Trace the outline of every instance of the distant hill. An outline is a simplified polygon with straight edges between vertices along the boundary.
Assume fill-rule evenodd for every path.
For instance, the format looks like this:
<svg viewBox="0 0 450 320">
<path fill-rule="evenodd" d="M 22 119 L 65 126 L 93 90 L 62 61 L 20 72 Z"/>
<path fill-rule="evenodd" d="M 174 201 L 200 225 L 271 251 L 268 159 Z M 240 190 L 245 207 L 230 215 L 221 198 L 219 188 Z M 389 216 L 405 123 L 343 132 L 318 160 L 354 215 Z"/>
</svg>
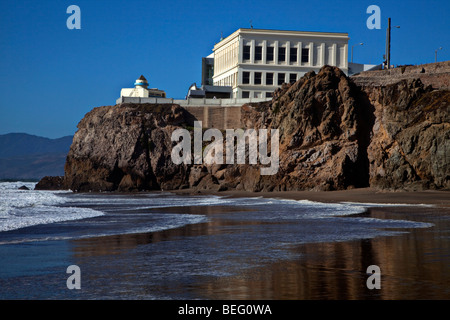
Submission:
<svg viewBox="0 0 450 320">
<path fill-rule="evenodd" d="M 66 157 L 72 142 L 72 136 L 67 136 L 56 139 L 51 139 L 23 133 L 11 133 L 9 134 L 0 135 L 0 179 L 39 179 L 47 175 L 54 176 L 64 175 L 64 166 Z"/>
</svg>

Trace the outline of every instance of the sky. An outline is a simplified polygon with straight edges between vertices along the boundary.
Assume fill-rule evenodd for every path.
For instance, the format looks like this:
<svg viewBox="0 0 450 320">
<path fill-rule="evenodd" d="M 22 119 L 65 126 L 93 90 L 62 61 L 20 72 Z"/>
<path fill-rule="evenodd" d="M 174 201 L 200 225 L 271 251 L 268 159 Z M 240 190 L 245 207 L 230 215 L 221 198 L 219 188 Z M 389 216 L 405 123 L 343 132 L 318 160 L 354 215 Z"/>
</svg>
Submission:
<svg viewBox="0 0 450 320">
<path fill-rule="evenodd" d="M 192 83 L 201 84 L 201 58 L 210 54 L 215 43 L 240 28 L 270 29 L 333 32 L 347 32 L 349 36 L 349 61 L 351 46 L 364 42 L 354 47 L 354 63 L 381 64 L 385 48 L 387 20 L 391 16 L 393 26 L 401 26 L 392 30 L 391 51 L 391 63 L 395 65 L 433 63 L 436 49 L 443 47 L 438 53 L 438 61 L 450 60 L 450 0 L 415 1 L 373 0 L 347 1 L 311 0 L 305 1 L 261 0 L 257 1 L 235 0 L 220 1 L 86 0 L 0 0 L 0 133 L 21 132 L 52 138 L 75 134 L 79 120 L 94 107 L 115 104 L 122 88 L 130 88 L 142 73 L 152 87 L 164 90 L 168 97 L 183 99 Z M 371 14 L 366 12 L 369 5 L 377 5 L 381 11 L 381 29 L 368 29 L 366 23 Z M 70 4 L 80 7 L 81 29 L 68 29 L 66 23 L 72 14 L 66 12 Z"/>
</svg>

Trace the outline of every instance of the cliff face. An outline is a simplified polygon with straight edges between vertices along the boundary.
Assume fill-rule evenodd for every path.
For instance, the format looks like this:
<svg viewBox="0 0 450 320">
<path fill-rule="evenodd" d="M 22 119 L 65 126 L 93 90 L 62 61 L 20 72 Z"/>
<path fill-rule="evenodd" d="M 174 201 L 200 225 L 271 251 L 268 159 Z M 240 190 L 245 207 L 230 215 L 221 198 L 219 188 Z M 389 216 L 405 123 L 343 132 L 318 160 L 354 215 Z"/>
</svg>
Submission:
<svg viewBox="0 0 450 320">
<path fill-rule="evenodd" d="M 374 107 L 375 121 L 372 131 L 372 137 L 368 150 L 370 185 L 375 187 L 386 188 L 401 188 L 405 186 L 416 189 L 441 188 L 450 189 L 450 91 L 442 90 L 433 90 L 429 87 L 425 89 L 420 80 L 409 81 L 403 80 L 396 84 L 389 85 L 383 88 L 378 87 L 365 88 L 371 103 Z"/>
<path fill-rule="evenodd" d="M 177 128 L 179 124 L 189 120 L 189 114 L 181 107 L 174 105 L 123 105 L 119 107 L 103 107 L 95 108 L 85 116 L 78 125 L 78 130 L 74 137 L 65 165 L 65 185 L 74 191 L 122 191 L 172 189 L 180 187 L 185 175 L 184 166 L 176 166 L 172 163 L 170 155 L 172 146 L 170 137 L 173 130 Z"/>
<path fill-rule="evenodd" d="M 313 71 L 307 74 L 293 85 L 285 85 L 280 89 L 276 91 L 272 102 L 253 110 L 254 114 L 244 113 L 245 121 L 248 127 L 279 129 L 280 138 L 280 167 L 277 175 L 269 177 L 261 177 L 260 181 L 253 186 L 253 190 L 297 190 L 312 189 L 327 190 L 344 189 L 350 187 L 363 187 L 368 185 L 368 166 L 366 153 L 367 137 L 365 118 L 367 111 L 361 101 L 358 88 L 337 68 L 325 67 L 316 75 Z"/>
<path fill-rule="evenodd" d="M 385 86 L 358 86 L 337 68 L 326 66 L 317 74 L 311 71 L 293 85 L 285 85 L 276 91 L 272 101 L 255 105 L 243 105 L 241 114 L 245 129 L 279 129 L 279 171 L 273 175 L 261 175 L 260 166 L 247 164 L 231 165 L 175 165 L 170 157 L 172 148 L 171 133 L 178 128 L 191 128 L 195 118 L 184 109 L 174 105 L 126 105 L 95 108 L 79 123 L 65 166 L 65 185 L 75 191 L 117 190 L 121 191 L 144 190 L 171 190 L 189 187 L 201 189 L 220 190 L 232 189 L 257 191 L 286 190 L 334 190 L 370 186 L 382 188 L 450 188 L 450 155 L 449 92 L 444 90 L 435 91 L 416 80 L 405 80 Z"/>
</svg>

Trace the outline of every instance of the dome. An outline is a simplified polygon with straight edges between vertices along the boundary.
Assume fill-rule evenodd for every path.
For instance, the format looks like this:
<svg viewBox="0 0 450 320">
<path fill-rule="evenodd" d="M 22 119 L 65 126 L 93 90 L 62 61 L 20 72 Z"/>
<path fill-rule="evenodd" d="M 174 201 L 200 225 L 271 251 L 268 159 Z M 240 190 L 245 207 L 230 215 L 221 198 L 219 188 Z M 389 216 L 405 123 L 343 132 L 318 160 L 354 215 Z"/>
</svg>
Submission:
<svg viewBox="0 0 450 320">
<path fill-rule="evenodd" d="M 149 85 L 147 80 L 146 79 L 142 74 L 137 80 L 136 80 L 134 85 L 136 86 L 140 86 L 147 87 Z"/>
</svg>

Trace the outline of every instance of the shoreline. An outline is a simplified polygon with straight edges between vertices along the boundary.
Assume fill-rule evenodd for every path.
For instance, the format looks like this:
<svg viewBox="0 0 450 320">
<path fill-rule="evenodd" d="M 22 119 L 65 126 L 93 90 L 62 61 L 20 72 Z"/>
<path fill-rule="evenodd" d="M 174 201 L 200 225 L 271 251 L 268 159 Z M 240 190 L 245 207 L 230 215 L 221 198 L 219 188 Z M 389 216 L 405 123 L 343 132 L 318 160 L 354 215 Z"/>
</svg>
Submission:
<svg viewBox="0 0 450 320">
<path fill-rule="evenodd" d="M 23 290 L 21 298 L 45 297 L 79 299 L 107 299 L 120 297 L 108 292 L 113 290 L 104 280 L 128 290 L 129 297 L 159 299 L 190 299 L 211 300 L 222 299 L 245 300 L 261 299 L 269 300 L 330 299 L 423 299 L 422 291 L 432 298 L 449 298 L 446 288 L 450 282 L 447 270 L 447 255 L 450 243 L 442 240 L 449 228 L 450 205 L 449 192 L 435 191 L 411 192 L 381 192 L 371 189 L 359 189 L 321 192 L 303 191 L 279 192 L 201 191 L 185 189 L 166 192 L 183 196 L 222 196 L 228 198 L 253 198 L 258 197 L 329 202 L 346 202 L 406 204 L 410 206 L 377 206 L 363 213 L 363 218 L 389 220 L 408 220 L 435 224 L 428 228 L 388 228 L 394 234 L 370 236 L 356 233 L 353 238 L 332 241 L 316 238 L 309 241 L 289 244 L 273 234 L 284 235 L 291 230 L 288 224 L 281 221 L 263 221 L 254 216 L 250 207 L 218 206 L 186 206 L 186 201 L 177 202 L 174 206 L 148 209 L 145 213 L 173 214 L 182 213 L 207 215 L 210 219 L 204 222 L 189 224 L 170 229 L 138 233 L 123 233 L 49 242 L 45 240 L 34 245 L 18 244 L 3 246 L 4 254 L 14 249 L 15 255 L 12 261 L 21 261 L 39 267 L 32 275 L 34 280 L 41 283 L 41 290 L 32 297 Z M 40 274 L 40 261 L 32 260 L 42 255 L 55 258 L 49 270 L 60 270 L 60 265 L 77 264 L 90 279 L 82 285 L 83 290 L 78 293 L 54 286 L 54 276 L 50 273 Z M 366 268 L 374 264 L 380 266 L 383 273 L 381 291 L 373 291 L 366 288 Z M 16 275 L 13 269 L 14 277 L 0 279 L 12 288 L 28 278 L 22 274 Z M 146 192 L 136 193 L 99 193 L 106 199 L 111 195 L 120 195 L 126 198 L 140 195 L 146 198 Z M 299 224 L 296 232 L 300 234 L 315 226 Z M 274 250 L 267 258 L 264 251 L 278 244 L 283 250 Z M 165 197 L 166 191 L 152 191 L 154 198 Z M 95 204 L 101 206 L 116 206 L 108 201 Z M 122 207 L 139 206 L 138 202 L 132 201 Z M 4 297 L 17 297 L 14 292 L 5 292 Z M 37 228 L 51 231 L 52 226 L 42 226 Z M 208 267 L 204 270 L 195 261 L 200 261 Z M 243 210 L 249 211 L 240 219 L 238 215 Z M 193 275 L 190 268 L 199 268 Z M 342 217 L 344 221 L 355 217 Z M 419 206 L 424 203 L 436 206 Z M 352 224 L 350 220 L 349 229 L 352 233 Z M 320 224 L 320 230 L 328 225 Z M 156 293 L 149 297 L 148 292 Z M 72 193 L 75 197 L 81 193 Z"/>
<path fill-rule="evenodd" d="M 411 205 L 418 204 L 433 205 L 437 207 L 444 208 L 450 210 L 450 191 L 440 190 L 410 191 L 388 191 L 369 188 L 357 188 L 357 189 L 330 191 L 284 191 L 262 192 L 240 191 L 236 190 L 216 192 L 218 191 L 189 189 L 177 190 L 167 190 L 167 192 L 172 192 L 176 194 L 201 195 L 206 195 L 227 196 L 233 198 L 252 197 L 275 198 L 291 200 L 305 200 L 328 203 L 345 202 L 371 203 L 384 204 L 406 204 Z"/>
</svg>

